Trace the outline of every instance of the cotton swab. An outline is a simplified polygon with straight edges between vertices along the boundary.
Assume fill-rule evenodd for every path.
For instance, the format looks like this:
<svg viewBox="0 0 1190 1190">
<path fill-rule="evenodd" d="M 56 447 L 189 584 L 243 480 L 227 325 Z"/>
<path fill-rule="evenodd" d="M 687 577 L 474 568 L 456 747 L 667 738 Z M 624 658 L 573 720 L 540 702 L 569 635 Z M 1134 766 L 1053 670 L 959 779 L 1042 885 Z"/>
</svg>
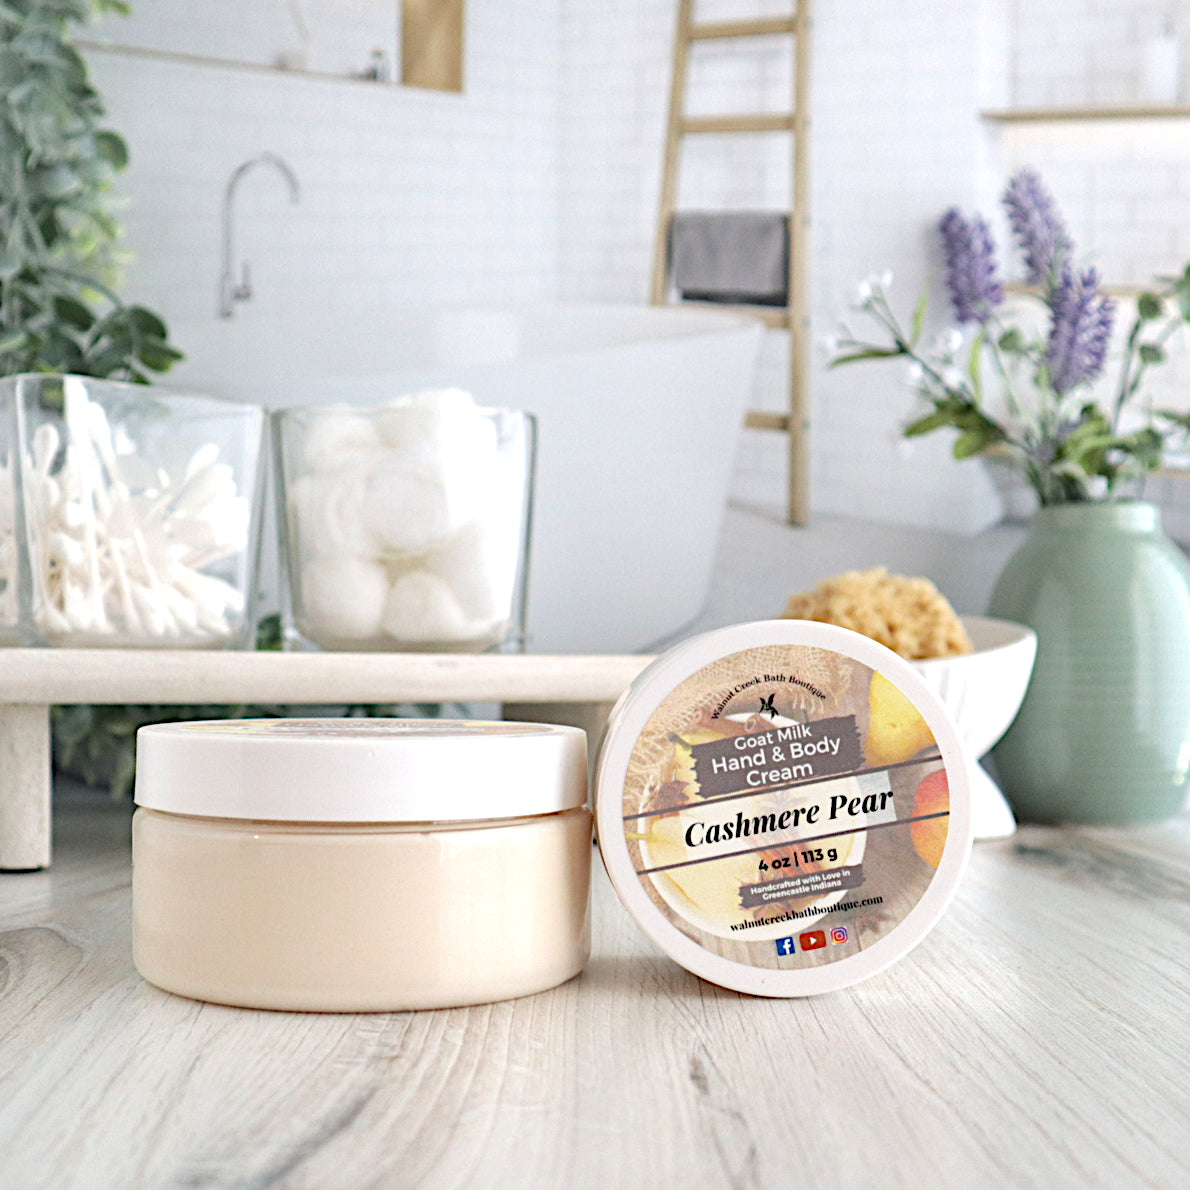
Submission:
<svg viewBox="0 0 1190 1190">
<path fill-rule="evenodd" d="M 219 460 L 219 445 L 209 442 L 192 453 L 176 483 L 167 470 L 140 456 L 124 425 L 114 431 L 101 404 L 91 399 L 83 381 L 69 377 L 64 383 L 64 437 L 47 421 L 33 432 L 25 481 L 33 554 L 34 613 L 39 629 L 52 641 L 76 638 L 147 643 L 157 640 L 213 641 L 230 637 L 243 617 L 243 592 L 225 580 L 202 572 L 203 568 L 240 554 L 248 547 L 251 503 L 238 492 L 233 468 Z M 13 584 L 4 585 L 4 554 L 0 552 L 0 600 L 6 599 Z M 0 550 L 5 539 L 0 524 Z"/>
</svg>

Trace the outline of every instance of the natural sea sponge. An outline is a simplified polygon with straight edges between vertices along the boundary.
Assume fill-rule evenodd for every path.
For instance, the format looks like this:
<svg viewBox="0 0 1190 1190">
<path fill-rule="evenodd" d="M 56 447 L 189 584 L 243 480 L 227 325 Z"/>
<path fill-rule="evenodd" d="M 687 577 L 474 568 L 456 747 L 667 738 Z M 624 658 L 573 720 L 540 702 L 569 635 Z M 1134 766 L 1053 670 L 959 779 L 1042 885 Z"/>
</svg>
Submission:
<svg viewBox="0 0 1190 1190">
<path fill-rule="evenodd" d="M 877 640 L 905 658 L 915 660 L 969 653 L 974 650 L 969 636 L 949 602 L 927 578 L 891 575 L 884 567 L 848 572 L 821 581 L 814 590 L 795 594 L 789 599 L 781 618 L 813 620 L 846 627 Z"/>
</svg>

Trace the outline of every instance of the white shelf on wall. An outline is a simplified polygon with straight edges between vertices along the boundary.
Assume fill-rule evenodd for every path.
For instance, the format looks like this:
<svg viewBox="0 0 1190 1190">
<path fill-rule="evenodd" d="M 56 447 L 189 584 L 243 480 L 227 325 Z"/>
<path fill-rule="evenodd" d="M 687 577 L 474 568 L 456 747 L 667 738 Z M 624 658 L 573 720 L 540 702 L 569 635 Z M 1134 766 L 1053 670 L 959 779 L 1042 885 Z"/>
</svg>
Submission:
<svg viewBox="0 0 1190 1190">
<path fill-rule="evenodd" d="M 1109 297 L 1128 300 L 1138 298 L 1141 294 L 1161 291 L 1161 285 L 1144 286 L 1133 284 L 1104 284 L 1099 287 L 1099 291 Z M 1009 282 L 1004 285 L 1005 291 L 1012 296 L 1029 295 L 1040 297 L 1042 293 L 1041 289 L 1037 286 L 1021 282 Z"/>
<path fill-rule="evenodd" d="M 342 82 L 392 88 L 406 85 L 396 80 L 367 77 L 362 74 L 354 74 L 301 67 L 289 68 L 270 63 L 249 61 L 188 52 L 77 38 L 71 42 L 80 51 L 120 57 L 127 57 L 184 66 L 192 66 L 321 81 Z"/>
<path fill-rule="evenodd" d="M 49 866 L 51 821 L 50 706 L 66 704 L 321 704 L 476 702 L 503 702 L 505 719 L 566 723 L 585 728 L 593 739 L 611 705 L 652 658 L 638 655 L 561 656 L 555 655 L 234 652 L 167 650 L 113 650 L 0 648 L 0 870 L 25 870 Z"/>
<path fill-rule="evenodd" d="M 1099 106 L 1016 108 L 986 110 L 979 113 L 983 119 L 996 123 L 1087 122 L 1091 121 L 1124 120 L 1190 119 L 1190 106 L 1182 105 Z"/>
</svg>

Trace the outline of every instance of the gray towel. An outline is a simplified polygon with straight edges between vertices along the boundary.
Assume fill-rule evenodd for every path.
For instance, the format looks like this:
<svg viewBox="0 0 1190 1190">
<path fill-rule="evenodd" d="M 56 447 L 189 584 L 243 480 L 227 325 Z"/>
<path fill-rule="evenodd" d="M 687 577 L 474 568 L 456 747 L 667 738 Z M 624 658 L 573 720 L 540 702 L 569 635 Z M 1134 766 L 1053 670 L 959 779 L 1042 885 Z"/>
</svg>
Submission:
<svg viewBox="0 0 1190 1190">
<path fill-rule="evenodd" d="M 673 215 L 670 232 L 671 280 L 683 299 L 783 306 L 787 304 L 789 265 L 789 215 L 775 212 L 683 212 Z"/>
</svg>

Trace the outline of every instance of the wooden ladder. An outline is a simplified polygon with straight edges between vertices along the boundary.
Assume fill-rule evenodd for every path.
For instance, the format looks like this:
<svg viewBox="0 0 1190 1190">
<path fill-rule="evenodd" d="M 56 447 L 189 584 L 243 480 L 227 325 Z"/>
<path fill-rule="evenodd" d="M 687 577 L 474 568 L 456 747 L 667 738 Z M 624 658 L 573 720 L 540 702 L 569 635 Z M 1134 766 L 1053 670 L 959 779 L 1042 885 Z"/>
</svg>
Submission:
<svg viewBox="0 0 1190 1190">
<path fill-rule="evenodd" d="M 683 137 L 692 134 L 725 134 L 790 132 L 793 143 L 793 175 L 791 199 L 788 307 L 722 306 L 763 320 L 770 327 L 790 330 L 789 409 L 783 414 L 751 409 L 744 420 L 748 428 L 781 431 L 788 433 L 789 459 L 788 520 L 793 524 L 806 524 L 809 519 L 809 201 L 810 191 L 808 146 L 811 0 L 797 0 L 796 12 L 791 16 L 696 24 L 693 19 L 694 0 L 680 0 L 678 18 L 658 224 L 653 261 L 651 299 L 654 305 L 670 305 L 668 234 L 675 209 Z M 718 40 L 792 33 L 795 76 L 792 111 L 689 118 L 685 112 L 689 48 L 697 40 Z"/>
</svg>

